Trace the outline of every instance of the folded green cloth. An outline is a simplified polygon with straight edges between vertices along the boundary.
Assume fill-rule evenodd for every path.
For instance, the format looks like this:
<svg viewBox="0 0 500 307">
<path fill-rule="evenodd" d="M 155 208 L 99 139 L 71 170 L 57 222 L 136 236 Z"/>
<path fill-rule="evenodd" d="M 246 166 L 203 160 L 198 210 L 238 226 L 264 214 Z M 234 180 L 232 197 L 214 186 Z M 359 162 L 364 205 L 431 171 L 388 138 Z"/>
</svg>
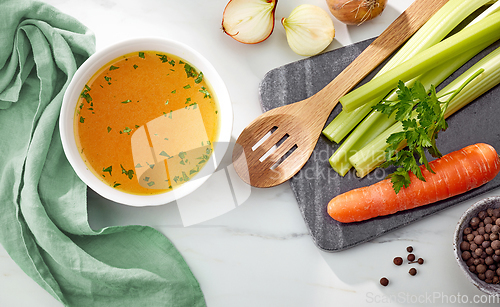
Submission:
<svg viewBox="0 0 500 307">
<path fill-rule="evenodd" d="M 87 222 L 86 186 L 76 175 L 64 156 L 58 129 L 58 118 L 64 92 L 77 68 L 95 49 L 94 35 L 76 20 L 41 2 L 22 0 L 0 0 L 0 233 L 0 242 L 17 264 L 32 278 L 65 306 L 205 306 L 204 298 L 198 283 L 183 258 L 169 240 L 153 228 L 141 226 L 111 227 L 96 231 L 92 230 Z"/>
</svg>

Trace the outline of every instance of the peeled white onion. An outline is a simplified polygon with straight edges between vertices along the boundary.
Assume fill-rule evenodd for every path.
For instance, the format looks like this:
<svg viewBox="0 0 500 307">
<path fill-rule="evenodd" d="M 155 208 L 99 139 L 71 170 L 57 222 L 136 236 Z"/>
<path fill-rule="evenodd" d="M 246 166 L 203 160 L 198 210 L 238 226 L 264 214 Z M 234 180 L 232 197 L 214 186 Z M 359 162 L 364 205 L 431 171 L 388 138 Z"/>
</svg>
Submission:
<svg viewBox="0 0 500 307">
<path fill-rule="evenodd" d="M 318 54 L 331 44 L 335 35 L 335 31 L 332 19 L 326 11 L 316 5 L 303 4 L 295 8 L 291 13 L 288 18 L 282 18 L 281 22 L 284 26 L 288 43 L 291 49 L 296 53 L 303 56 L 310 56 Z"/>
<path fill-rule="evenodd" d="M 236 40 L 243 43 L 249 44 L 253 44 L 261 42 L 268 38 L 274 30 L 274 16 L 277 0 L 231 0 L 226 6 L 223 15 L 222 24 L 222 28 L 224 32 Z"/>
</svg>

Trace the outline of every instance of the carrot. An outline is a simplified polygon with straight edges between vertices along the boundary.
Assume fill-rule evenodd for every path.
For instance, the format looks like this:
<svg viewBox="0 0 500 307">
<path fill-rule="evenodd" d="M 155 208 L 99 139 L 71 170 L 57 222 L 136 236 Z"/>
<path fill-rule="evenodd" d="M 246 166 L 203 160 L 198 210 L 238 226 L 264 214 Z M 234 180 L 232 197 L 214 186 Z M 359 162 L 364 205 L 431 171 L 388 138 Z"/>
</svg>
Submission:
<svg viewBox="0 0 500 307">
<path fill-rule="evenodd" d="M 487 144 L 479 143 L 448 154 L 431 162 L 430 166 L 435 173 L 429 172 L 425 167 L 421 166 L 422 172 L 426 181 L 418 180 L 414 174 L 410 173 L 411 183 L 407 188 L 403 188 L 396 194 L 392 186 L 390 179 L 386 179 L 369 186 L 351 190 L 335 197 L 329 202 L 327 210 L 329 215 L 336 220 L 345 223 L 367 220 L 379 216 L 389 215 L 399 211 L 410 209 L 429 204 L 463 193 L 480 186 L 492 180 L 500 171 L 500 159 L 494 148 Z"/>
</svg>

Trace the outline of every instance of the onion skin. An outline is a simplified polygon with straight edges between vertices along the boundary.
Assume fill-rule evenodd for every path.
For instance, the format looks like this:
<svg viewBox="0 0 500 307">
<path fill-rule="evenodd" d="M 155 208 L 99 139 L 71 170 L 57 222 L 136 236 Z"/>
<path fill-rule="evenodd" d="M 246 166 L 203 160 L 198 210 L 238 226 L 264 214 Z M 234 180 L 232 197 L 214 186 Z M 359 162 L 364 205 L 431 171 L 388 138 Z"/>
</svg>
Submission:
<svg viewBox="0 0 500 307">
<path fill-rule="evenodd" d="M 334 17 L 343 23 L 349 25 L 359 25 L 380 15 L 385 8 L 387 0 L 326 0 L 328 6 L 330 11 Z"/>
<path fill-rule="evenodd" d="M 226 6 L 223 13 L 222 24 L 222 31 L 239 42 L 247 44 L 254 44 L 259 43 L 267 39 L 272 33 L 274 29 L 276 4 L 278 0 L 230 0 Z"/>
</svg>

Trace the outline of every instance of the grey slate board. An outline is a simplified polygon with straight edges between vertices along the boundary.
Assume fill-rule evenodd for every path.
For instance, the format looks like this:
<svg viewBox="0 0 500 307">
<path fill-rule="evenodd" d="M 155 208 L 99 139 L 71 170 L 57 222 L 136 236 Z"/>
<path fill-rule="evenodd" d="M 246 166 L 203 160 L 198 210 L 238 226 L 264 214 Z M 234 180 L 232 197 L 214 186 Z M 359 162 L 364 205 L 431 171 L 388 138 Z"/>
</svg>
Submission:
<svg viewBox="0 0 500 307">
<path fill-rule="evenodd" d="M 335 221 L 326 212 L 327 203 L 335 196 L 351 189 L 372 184 L 383 178 L 387 172 L 377 171 L 362 179 L 356 177 L 352 170 L 344 177 L 339 176 L 329 165 L 328 159 L 338 146 L 321 136 L 311 157 L 303 168 L 290 182 L 300 210 L 315 243 L 321 250 L 332 252 L 340 251 L 370 240 L 485 192 L 500 186 L 500 176 L 483 186 L 459 196 L 433 204 L 383 217 L 379 217 L 368 221 L 346 224 Z M 305 99 L 317 92 L 325 86 L 366 48 L 373 39 L 344 47 L 282 66 L 268 72 L 264 77 L 259 87 L 260 101 L 263 111 Z M 447 119 L 450 128 L 440 134 L 437 141 L 442 153 L 445 154 L 474 143 L 483 142 L 491 144 L 500 152 L 500 87 L 498 85 L 478 99 Z M 497 42 L 471 60 L 441 85 L 439 89 L 468 68 L 490 51 L 499 46 Z M 338 104 L 330 116 L 328 123 L 340 112 L 342 106 Z M 371 79 L 375 71 L 362 82 Z"/>
</svg>

